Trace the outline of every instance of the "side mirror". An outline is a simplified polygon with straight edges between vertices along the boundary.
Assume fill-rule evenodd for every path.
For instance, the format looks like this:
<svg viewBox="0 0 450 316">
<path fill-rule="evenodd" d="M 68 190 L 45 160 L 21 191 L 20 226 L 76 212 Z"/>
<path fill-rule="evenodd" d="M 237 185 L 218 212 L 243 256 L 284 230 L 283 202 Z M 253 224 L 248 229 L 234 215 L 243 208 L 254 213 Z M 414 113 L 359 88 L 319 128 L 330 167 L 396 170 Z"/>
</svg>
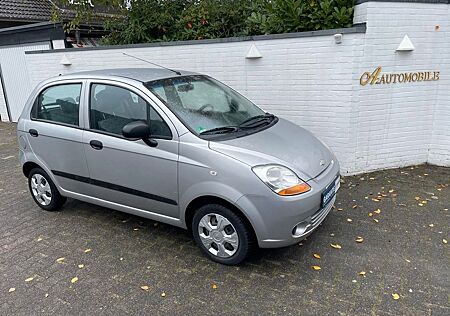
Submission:
<svg viewBox="0 0 450 316">
<path fill-rule="evenodd" d="M 132 139 L 142 139 L 145 143 L 151 147 L 155 147 L 159 144 L 156 140 L 149 138 L 150 136 L 150 129 L 148 125 L 143 121 L 133 121 L 124 126 L 122 130 L 122 135 L 127 138 Z"/>
<path fill-rule="evenodd" d="M 144 138 L 149 137 L 150 133 L 150 129 L 148 125 L 145 122 L 141 121 L 134 121 L 130 123 L 129 123 L 123 127 L 122 131 L 122 135 L 127 138 L 141 139 Z"/>
</svg>

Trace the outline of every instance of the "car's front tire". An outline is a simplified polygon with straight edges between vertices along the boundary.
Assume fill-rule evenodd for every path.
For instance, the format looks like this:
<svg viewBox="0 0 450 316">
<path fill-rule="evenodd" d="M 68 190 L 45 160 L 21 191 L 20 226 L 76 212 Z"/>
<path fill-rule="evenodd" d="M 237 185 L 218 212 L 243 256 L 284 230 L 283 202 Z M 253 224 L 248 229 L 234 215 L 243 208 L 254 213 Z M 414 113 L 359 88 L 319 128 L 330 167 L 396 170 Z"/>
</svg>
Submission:
<svg viewBox="0 0 450 316">
<path fill-rule="evenodd" d="M 247 258 L 253 251 L 255 247 L 254 239 L 251 227 L 238 215 L 225 206 L 217 204 L 210 204 L 200 207 L 195 213 L 192 222 L 192 230 L 195 241 L 205 255 L 212 260 L 219 263 L 229 265 L 237 265 Z"/>
<path fill-rule="evenodd" d="M 30 171 L 28 178 L 28 184 L 30 192 L 34 200 L 38 206 L 47 211 L 55 211 L 61 208 L 64 203 L 65 203 L 66 199 L 65 197 L 61 196 L 55 185 L 47 173 L 43 169 L 39 168 L 35 168 Z"/>
</svg>

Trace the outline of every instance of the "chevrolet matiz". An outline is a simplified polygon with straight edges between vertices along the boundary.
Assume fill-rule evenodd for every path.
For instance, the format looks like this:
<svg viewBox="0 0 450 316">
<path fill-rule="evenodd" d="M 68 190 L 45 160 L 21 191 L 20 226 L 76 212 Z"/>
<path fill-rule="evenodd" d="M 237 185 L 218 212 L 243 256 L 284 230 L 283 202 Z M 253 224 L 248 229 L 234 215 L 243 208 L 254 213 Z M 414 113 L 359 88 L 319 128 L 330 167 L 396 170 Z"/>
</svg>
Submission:
<svg viewBox="0 0 450 316">
<path fill-rule="evenodd" d="M 297 243 L 313 232 L 325 218 L 333 206 L 340 183 L 339 163 L 329 148 L 311 133 L 289 121 L 265 112 L 231 88 L 208 76 L 191 72 L 166 69 L 141 68 L 137 69 L 115 69 L 76 73 L 56 77 L 40 83 L 32 93 L 18 122 L 18 136 L 20 151 L 20 160 L 33 199 L 43 210 L 52 211 L 60 208 L 69 197 L 188 229 L 203 253 L 216 262 L 231 265 L 240 263 L 256 249 L 282 247 Z"/>
</svg>

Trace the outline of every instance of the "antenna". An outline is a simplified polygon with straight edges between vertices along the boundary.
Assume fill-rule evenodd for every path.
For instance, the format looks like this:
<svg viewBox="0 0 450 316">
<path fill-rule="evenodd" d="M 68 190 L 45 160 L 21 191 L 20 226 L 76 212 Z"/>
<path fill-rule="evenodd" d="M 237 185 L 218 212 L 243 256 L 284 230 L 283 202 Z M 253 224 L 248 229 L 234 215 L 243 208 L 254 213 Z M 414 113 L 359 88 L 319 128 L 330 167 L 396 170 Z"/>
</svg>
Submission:
<svg viewBox="0 0 450 316">
<path fill-rule="evenodd" d="M 132 55 L 122 52 L 124 56 L 125 55 L 136 59 L 153 65 L 159 67 L 173 72 L 177 74 L 178 75 L 183 75 L 178 71 L 174 70 L 163 66 L 149 61 Z"/>
</svg>

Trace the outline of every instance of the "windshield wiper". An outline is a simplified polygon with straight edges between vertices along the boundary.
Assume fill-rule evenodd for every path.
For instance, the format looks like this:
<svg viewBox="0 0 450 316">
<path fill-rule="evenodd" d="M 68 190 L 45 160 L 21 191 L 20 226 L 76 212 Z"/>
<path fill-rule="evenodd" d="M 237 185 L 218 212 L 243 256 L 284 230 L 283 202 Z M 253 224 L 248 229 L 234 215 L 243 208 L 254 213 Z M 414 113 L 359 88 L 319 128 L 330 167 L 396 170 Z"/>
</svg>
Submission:
<svg viewBox="0 0 450 316">
<path fill-rule="evenodd" d="M 199 133 L 201 135 L 209 135 L 222 134 L 234 132 L 238 130 L 238 128 L 234 126 L 222 126 L 224 127 L 211 128 L 213 129 L 206 130 Z"/>
<path fill-rule="evenodd" d="M 252 117 L 248 118 L 238 125 L 238 128 L 251 128 L 259 126 L 263 123 L 269 123 L 273 121 L 274 118 L 275 120 L 275 115 L 268 113 L 267 113 L 263 115 L 259 115 Z"/>
</svg>

